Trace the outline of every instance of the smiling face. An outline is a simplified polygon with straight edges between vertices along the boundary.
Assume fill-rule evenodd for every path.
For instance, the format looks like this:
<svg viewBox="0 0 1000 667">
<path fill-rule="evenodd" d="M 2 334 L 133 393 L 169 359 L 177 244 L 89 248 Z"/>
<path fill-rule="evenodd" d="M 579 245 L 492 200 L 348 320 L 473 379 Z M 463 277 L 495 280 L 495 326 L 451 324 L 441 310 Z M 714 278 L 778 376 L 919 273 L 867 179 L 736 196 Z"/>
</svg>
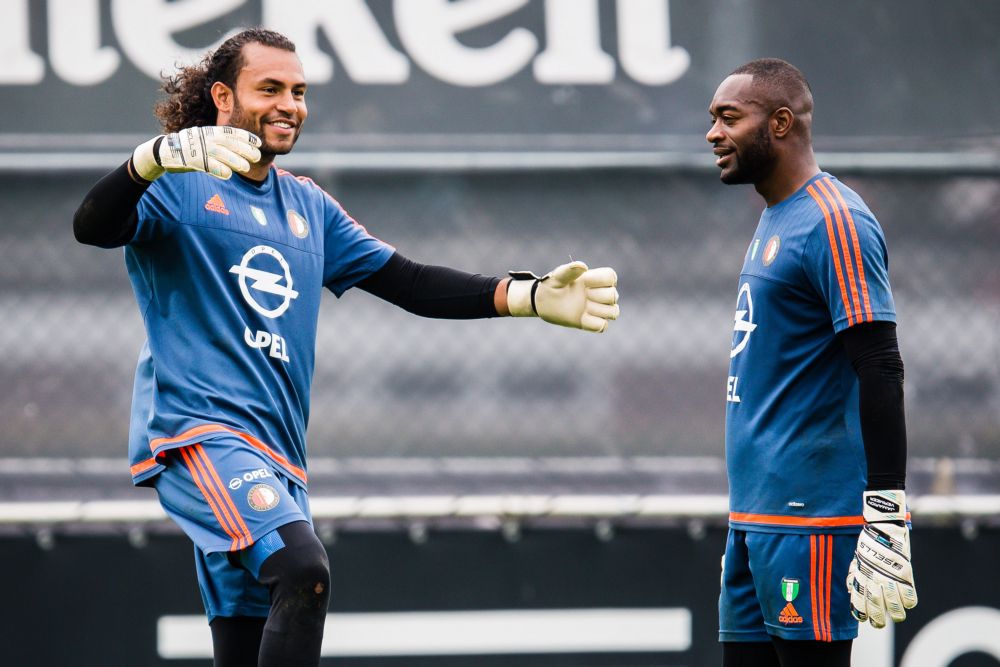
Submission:
<svg viewBox="0 0 1000 667">
<path fill-rule="evenodd" d="M 250 42 L 242 48 L 243 67 L 238 74 L 234 91 L 217 81 L 212 90 L 218 109 L 218 124 L 242 128 L 262 138 L 262 163 L 269 163 L 273 156 L 290 152 L 298 138 L 308 113 L 305 101 L 306 84 L 301 63 L 294 52 Z"/>
<path fill-rule="evenodd" d="M 721 169 L 720 178 L 726 184 L 760 183 L 771 175 L 777 163 L 770 125 L 771 111 L 766 102 L 753 86 L 753 77 L 747 73 L 728 76 L 718 88 L 709 108 L 713 123 L 705 138 L 713 145 L 717 166 Z"/>
</svg>

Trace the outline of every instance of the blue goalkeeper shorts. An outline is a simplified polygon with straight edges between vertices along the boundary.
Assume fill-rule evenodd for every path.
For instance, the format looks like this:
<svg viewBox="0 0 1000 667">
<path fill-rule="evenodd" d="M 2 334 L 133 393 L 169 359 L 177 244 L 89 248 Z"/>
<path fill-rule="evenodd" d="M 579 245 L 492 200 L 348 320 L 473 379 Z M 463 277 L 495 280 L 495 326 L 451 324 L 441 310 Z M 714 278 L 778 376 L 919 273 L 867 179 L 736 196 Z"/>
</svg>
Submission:
<svg viewBox="0 0 1000 667">
<path fill-rule="evenodd" d="M 171 450 L 165 456 L 166 467 L 153 482 L 161 504 L 167 513 L 194 542 L 196 567 L 201 593 L 209 620 L 217 616 L 267 616 L 270 607 L 268 587 L 256 581 L 260 566 L 266 558 L 284 546 L 276 528 L 297 521 L 311 522 L 306 491 L 288 478 L 265 457 L 247 446 L 240 438 L 216 439 Z"/>
<path fill-rule="evenodd" d="M 858 633 L 858 624 L 851 614 L 846 580 L 850 563 L 854 556 L 858 539 L 856 534 L 793 534 L 750 532 L 730 528 L 723 562 L 722 587 L 719 605 L 720 628 L 719 639 L 725 642 L 749 642 L 768 641 L 770 634 L 789 640 L 834 641 L 854 639 Z"/>
</svg>

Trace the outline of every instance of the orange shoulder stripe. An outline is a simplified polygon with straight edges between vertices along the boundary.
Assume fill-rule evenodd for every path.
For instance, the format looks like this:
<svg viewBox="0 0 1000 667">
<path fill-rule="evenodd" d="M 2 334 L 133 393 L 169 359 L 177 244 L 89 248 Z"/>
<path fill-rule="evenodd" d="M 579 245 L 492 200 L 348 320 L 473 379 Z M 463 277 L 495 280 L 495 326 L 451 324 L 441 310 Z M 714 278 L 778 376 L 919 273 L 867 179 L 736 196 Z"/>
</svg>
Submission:
<svg viewBox="0 0 1000 667">
<path fill-rule="evenodd" d="M 829 189 L 831 187 L 822 180 L 815 181 L 818 188 L 826 199 L 833 213 L 841 248 L 843 249 L 842 255 L 845 265 L 852 298 L 851 302 L 854 312 L 856 321 L 862 321 L 861 303 L 855 277 L 853 262 L 846 235 L 844 219 L 840 208 Z"/>
<path fill-rule="evenodd" d="M 848 320 L 849 326 L 853 326 L 854 320 L 849 298 L 845 283 L 841 266 L 839 250 L 836 243 L 830 212 L 823 200 L 814 187 L 814 183 L 807 186 L 807 191 L 820 208 L 825 218 L 827 233 L 838 282 L 841 292 L 845 310 Z"/>
<path fill-rule="evenodd" d="M 847 204 L 839 190 L 831 182 L 830 186 L 837 198 L 840 204 L 846 218 L 852 241 L 857 266 L 858 276 L 861 288 L 866 318 L 864 321 L 872 321 L 872 316 L 870 303 L 862 256 L 853 217 Z"/>
</svg>

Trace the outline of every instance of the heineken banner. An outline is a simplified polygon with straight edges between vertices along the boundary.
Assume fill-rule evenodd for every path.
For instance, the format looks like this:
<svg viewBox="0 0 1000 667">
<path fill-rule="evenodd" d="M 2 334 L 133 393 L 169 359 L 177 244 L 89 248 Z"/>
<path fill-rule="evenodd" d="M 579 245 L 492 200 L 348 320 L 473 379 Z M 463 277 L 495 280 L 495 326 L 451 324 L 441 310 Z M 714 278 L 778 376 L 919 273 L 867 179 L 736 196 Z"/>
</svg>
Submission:
<svg viewBox="0 0 1000 667">
<path fill-rule="evenodd" d="M 487 665 L 528 667 L 538 665 L 639 665 L 715 667 L 721 658 L 716 636 L 719 564 L 726 533 L 720 528 L 582 528 L 505 531 L 401 530 L 337 533 L 324 529 L 333 571 L 333 595 L 325 639 L 323 664 L 389 667 Z M 212 646 L 197 591 L 190 542 L 178 534 L 148 535 L 133 532 L 130 536 L 50 536 L 38 541 L 25 537 L 0 538 L 0 565 L 7 574 L 6 601 L 0 614 L 5 665 L 138 665 L 209 667 Z M 869 667 L 991 667 L 1000 662 L 1000 577 L 956 578 L 956 572 L 991 572 L 1000 549 L 1000 531 L 918 527 L 912 535 L 920 603 L 904 623 L 878 632 L 866 627 L 854 650 L 854 664 Z M 773 581 L 774 593 L 782 595 L 793 610 L 805 596 L 808 583 L 786 578 Z"/>
<path fill-rule="evenodd" d="M 818 104 L 815 125 L 821 150 L 945 150 L 982 148 L 983 137 L 996 135 L 995 121 L 981 110 L 1000 107 L 1000 88 L 988 84 L 1000 69 L 996 37 L 1000 19 L 1000 3 L 971 0 L 843 0 L 835 3 L 789 0 L 201 0 L 0 0 L 5 21 L 0 88 L 10 113 L 0 134 L 0 152 L 91 152 L 125 148 L 158 128 L 151 114 L 161 72 L 192 61 L 242 26 L 261 24 L 284 32 L 295 41 L 309 82 L 310 121 L 300 151 L 330 151 L 701 151 L 708 120 L 707 106 L 718 83 L 734 67 L 755 57 L 778 56 L 796 63 L 811 79 Z"/>
</svg>

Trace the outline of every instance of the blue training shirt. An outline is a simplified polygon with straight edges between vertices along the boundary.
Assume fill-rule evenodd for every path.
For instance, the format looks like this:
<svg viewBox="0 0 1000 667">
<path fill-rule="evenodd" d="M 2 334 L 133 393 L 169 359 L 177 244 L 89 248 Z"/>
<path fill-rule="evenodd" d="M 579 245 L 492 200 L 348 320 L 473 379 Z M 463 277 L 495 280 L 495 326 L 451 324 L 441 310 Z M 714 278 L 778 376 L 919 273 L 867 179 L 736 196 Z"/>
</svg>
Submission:
<svg viewBox="0 0 1000 667">
<path fill-rule="evenodd" d="M 863 522 L 861 514 L 867 469 L 859 419 L 858 378 L 836 333 L 856 324 L 878 320 L 895 321 L 895 309 L 888 279 L 888 259 L 883 233 L 874 215 L 857 194 L 828 173 L 819 173 L 788 198 L 764 211 L 746 255 L 739 281 L 727 392 L 726 449 L 730 494 L 730 526 L 742 529 L 772 532 L 822 532 L 855 531 Z"/>
<path fill-rule="evenodd" d="M 226 182 L 201 173 L 164 174 L 149 187 L 137 206 L 138 226 L 134 237 L 125 249 L 126 266 L 147 333 L 136 371 L 129 444 L 133 483 L 144 483 L 164 469 L 158 457 L 169 449 L 215 438 L 230 437 L 266 455 L 300 485 L 306 484 L 305 439 L 321 289 L 325 286 L 338 296 L 385 264 L 394 249 L 366 232 L 334 199 L 309 180 L 273 167 L 260 187 L 236 175 Z"/>
</svg>

